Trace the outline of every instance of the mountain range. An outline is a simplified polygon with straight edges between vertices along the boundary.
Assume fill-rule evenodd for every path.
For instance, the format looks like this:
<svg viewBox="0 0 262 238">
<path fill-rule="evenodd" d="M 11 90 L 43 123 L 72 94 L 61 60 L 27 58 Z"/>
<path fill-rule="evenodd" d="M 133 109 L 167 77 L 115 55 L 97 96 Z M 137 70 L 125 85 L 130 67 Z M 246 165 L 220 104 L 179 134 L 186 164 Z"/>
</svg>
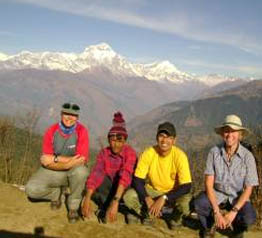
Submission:
<svg viewBox="0 0 262 238">
<path fill-rule="evenodd" d="M 198 100 L 190 101 L 175 102 L 158 107 L 147 113 L 130 121 L 128 125 L 130 132 L 129 139 L 136 148 L 140 149 L 153 143 L 155 143 L 155 136 L 158 124 L 166 121 L 170 121 L 176 126 L 178 137 L 178 143 L 187 150 L 198 150 L 208 145 L 213 145 L 217 142 L 219 138 L 214 131 L 214 127 L 222 123 L 226 115 L 233 114 L 239 115 L 245 126 L 251 129 L 250 137 L 259 132 L 261 137 L 262 119 L 262 80 L 255 80 L 246 84 L 217 93 Z"/>
<path fill-rule="evenodd" d="M 141 77 L 146 79 L 163 83 L 166 82 L 171 82 L 175 84 L 183 84 L 186 82 L 195 82 L 202 83 L 209 86 L 213 86 L 223 82 L 236 81 L 240 78 L 228 77 L 214 74 L 201 76 L 202 77 L 197 76 L 178 70 L 173 64 L 168 61 L 156 62 L 146 64 L 132 63 L 122 56 L 118 54 L 106 43 L 102 43 L 97 45 L 92 45 L 88 47 L 80 54 L 75 53 L 55 52 L 38 52 L 36 53 L 28 51 L 23 51 L 15 55 L 7 55 L 3 53 L 0 53 L 0 70 L 36 69 L 43 70 L 55 70 L 76 73 L 84 71 L 92 71 L 94 68 L 101 67 L 107 68 L 114 76 L 129 77 Z"/>
<path fill-rule="evenodd" d="M 81 53 L 49 52 L 35 52 L 23 51 L 15 55 L 7 55 L 0 52 L 0 104 L 2 114 L 9 114 L 24 113 L 33 109 L 39 113 L 41 130 L 58 119 L 60 105 L 66 101 L 72 101 L 78 103 L 82 107 L 81 121 L 88 125 L 94 143 L 95 139 L 109 129 L 111 125 L 113 113 L 118 110 L 122 111 L 127 120 L 143 114 L 159 106 L 169 103 L 186 100 L 194 100 L 207 97 L 215 93 L 244 84 L 253 80 L 249 78 L 242 78 L 226 77 L 216 74 L 201 76 L 196 76 L 179 70 L 168 61 L 156 62 L 145 64 L 133 63 L 117 53 L 106 43 L 89 46 Z"/>
</svg>

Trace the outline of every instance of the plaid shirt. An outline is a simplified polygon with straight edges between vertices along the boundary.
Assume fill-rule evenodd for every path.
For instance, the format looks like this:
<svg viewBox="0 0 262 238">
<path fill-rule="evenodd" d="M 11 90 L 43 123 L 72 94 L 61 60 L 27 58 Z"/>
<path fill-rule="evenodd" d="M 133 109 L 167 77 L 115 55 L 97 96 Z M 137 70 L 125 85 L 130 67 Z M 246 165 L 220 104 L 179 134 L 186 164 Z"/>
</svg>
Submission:
<svg viewBox="0 0 262 238">
<path fill-rule="evenodd" d="M 122 184 L 125 188 L 130 185 L 134 169 L 134 166 L 136 162 L 136 152 L 128 145 L 124 145 L 122 150 L 120 154 L 116 155 L 112 153 L 110 147 L 104 148 L 106 149 L 101 150 L 97 157 L 96 164 L 93 169 L 88 179 L 86 184 L 88 189 L 92 189 L 94 190 L 101 185 L 103 181 L 105 176 L 109 176 L 111 178 L 112 182 L 116 176 L 119 176 L 119 184 Z"/>
</svg>

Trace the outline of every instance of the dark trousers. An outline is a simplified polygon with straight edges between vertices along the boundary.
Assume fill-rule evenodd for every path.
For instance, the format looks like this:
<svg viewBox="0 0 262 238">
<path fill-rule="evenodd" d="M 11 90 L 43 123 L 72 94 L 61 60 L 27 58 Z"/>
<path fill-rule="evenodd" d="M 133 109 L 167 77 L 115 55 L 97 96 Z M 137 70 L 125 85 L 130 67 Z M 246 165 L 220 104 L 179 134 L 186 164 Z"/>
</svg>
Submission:
<svg viewBox="0 0 262 238">
<path fill-rule="evenodd" d="M 98 206 L 99 208 L 100 209 L 105 211 L 108 207 L 109 206 L 111 201 L 115 195 L 118 185 L 119 178 L 118 177 L 116 178 L 112 181 L 110 177 L 106 176 L 105 177 L 102 183 L 96 190 L 92 198 Z"/>
<path fill-rule="evenodd" d="M 196 213 L 197 213 L 203 229 L 205 230 L 211 228 L 214 222 L 213 211 L 212 206 L 205 192 L 203 192 L 199 194 L 199 195 L 194 201 L 194 206 Z M 234 229 L 234 231 L 243 231 L 247 229 L 248 225 L 250 225 L 254 223 L 256 219 L 256 213 L 253 207 L 250 202 L 246 202 L 242 208 L 241 208 L 232 224 Z M 237 201 L 238 198 L 234 200 L 232 204 L 229 204 L 229 202 L 225 204 L 220 204 L 220 206 L 223 205 L 223 209 L 230 210 L 234 205 Z"/>
</svg>

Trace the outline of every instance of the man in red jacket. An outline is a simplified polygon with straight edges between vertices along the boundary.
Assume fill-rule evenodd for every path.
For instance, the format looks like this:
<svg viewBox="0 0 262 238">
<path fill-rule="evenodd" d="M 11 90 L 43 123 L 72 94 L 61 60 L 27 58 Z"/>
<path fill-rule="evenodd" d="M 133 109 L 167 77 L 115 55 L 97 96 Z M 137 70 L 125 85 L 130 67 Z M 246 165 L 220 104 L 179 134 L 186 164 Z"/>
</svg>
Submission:
<svg viewBox="0 0 262 238">
<path fill-rule="evenodd" d="M 80 111 L 80 107 L 78 105 L 70 103 L 66 103 L 62 105 L 61 114 L 61 121 L 48 128 L 44 135 L 41 160 L 41 166 L 37 172 L 31 177 L 26 185 L 26 193 L 30 199 L 51 200 L 51 209 L 55 210 L 61 207 L 61 187 L 70 187 L 70 193 L 67 199 L 67 206 L 69 210 L 68 215 L 68 219 L 71 224 L 75 222 L 79 219 L 78 211 L 82 198 L 82 194 L 85 182 L 88 175 L 88 170 L 87 166 L 89 145 L 88 131 L 78 120 Z"/>
<path fill-rule="evenodd" d="M 127 187 L 130 185 L 132 177 L 134 166 L 136 162 L 136 153 L 130 146 L 126 144 L 127 134 L 125 126 L 125 122 L 120 112 L 114 114 L 113 125 L 108 134 L 108 138 L 109 146 L 101 150 L 97 157 L 96 163 L 86 183 L 87 189 L 82 208 L 82 215 L 88 218 L 92 215 L 91 200 L 92 194 L 94 199 L 98 203 L 100 210 L 98 217 L 100 219 L 105 223 L 107 218 L 111 222 L 116 220 L 119 207 L 119 203 Z"/>
</svg>

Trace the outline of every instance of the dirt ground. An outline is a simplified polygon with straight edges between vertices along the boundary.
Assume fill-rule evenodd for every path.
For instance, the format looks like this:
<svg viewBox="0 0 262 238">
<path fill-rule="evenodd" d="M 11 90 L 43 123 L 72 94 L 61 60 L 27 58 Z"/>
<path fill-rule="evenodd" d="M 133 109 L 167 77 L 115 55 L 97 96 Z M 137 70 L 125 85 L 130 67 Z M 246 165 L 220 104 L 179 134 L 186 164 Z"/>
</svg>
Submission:
<svg viewBox="0 0 262 238">
<path fill-rule="evenodd" d="M 118 238 L 136 238 L 134 237 L 149 238 L 161 237 L 166 238 L 198 238 L 198 231 L 187 228 L 181 228 L 177 230 L 169 230 L 166 225 L 162 220 L 158 220 L 156 225 L 153 227 L 148 227 L 141 225 L 126 225 L 123 214 L 119 214 L 117 222 L 112 224 L 99 224 L 95 216 L 89 220 L 82 220 L 75 224 L 68 224 L 65 205 L 58 211 L 51 211 L 50 208 L 49 203 L 44 202 L 40 203 L 33 203 L 29 202 L 25 195 L 25 193 L 14 186 L 0 183 L 0 238 L 13 238 L 48 237 L 71 238 L 82 238 L 86 237 L 99 238 L 107 238 L 111 237 Z M 262 231 L 254 231 L 254 230 L 247 233 L 244 237 L 251 238 L 262 238 Z M 35 235 L 35 231 L 44 231 L 44 235 L 42 236 Z M 223 237 L 220 233 L 215 237 Z"/>
</svg>

